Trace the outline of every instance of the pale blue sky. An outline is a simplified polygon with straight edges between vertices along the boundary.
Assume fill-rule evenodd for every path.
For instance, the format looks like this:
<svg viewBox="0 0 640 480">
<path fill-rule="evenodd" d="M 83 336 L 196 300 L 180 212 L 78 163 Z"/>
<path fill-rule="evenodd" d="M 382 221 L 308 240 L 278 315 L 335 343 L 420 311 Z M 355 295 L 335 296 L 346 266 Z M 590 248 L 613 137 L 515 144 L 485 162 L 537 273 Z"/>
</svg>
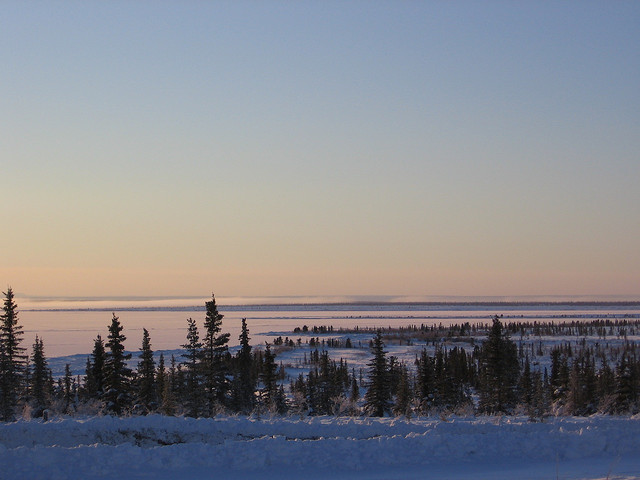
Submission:
<svg viewBox="0 0 640 480">
<path fill-rule="evenodd" d="M 0 17 L 0 124 L 2 151 L 0 281 L 31 295 L 201 295 L 213 290 L 220 295 L 390 294 L 419 295 L 640 294 L 640 2 L 82 2 L 4 2 Z"/>
</svg>

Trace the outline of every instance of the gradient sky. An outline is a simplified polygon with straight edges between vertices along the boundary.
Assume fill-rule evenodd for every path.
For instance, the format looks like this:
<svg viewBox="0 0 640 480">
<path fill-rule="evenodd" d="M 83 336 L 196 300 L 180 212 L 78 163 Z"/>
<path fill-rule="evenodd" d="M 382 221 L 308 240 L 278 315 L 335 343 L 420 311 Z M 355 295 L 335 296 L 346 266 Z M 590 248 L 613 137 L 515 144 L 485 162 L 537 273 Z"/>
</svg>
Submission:
<svg viewBox="0 0 640 480">
<path fill-rule="evenodd" d="M 408 2 L 199 2 L 5 2 L 0 11 L 0 201 L 0 283 L 26 295 L 98 296 L 103 295 L 275 295 L 386 294 L 411 295 L 640 295 L 640 2 Z"/>
</svg>

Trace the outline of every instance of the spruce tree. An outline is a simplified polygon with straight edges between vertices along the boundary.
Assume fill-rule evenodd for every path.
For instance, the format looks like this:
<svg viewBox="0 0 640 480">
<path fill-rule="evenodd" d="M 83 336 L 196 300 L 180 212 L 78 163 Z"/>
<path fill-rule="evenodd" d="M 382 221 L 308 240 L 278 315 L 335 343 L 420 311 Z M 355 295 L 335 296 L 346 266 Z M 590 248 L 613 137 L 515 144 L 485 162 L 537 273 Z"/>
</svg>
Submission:
<svg viewBox="0 0 640 480">
<path fill-rule="evenodd" d="M 616 367 L 615 378 L 616 410 L 620 412 L 627 412 L 636 413 L 637 409 L 637 403 L 639 395 L 639 383 L 637 368 L 635 368 L 635 363 L 631 353 L 626 347 Z"/>
<path fill-rule="evenodd" d="M 570 376 L 567 356 L 559 347 L 555 347 L 551 352 L 551 373 L 549 381 L 551 398 L 555 401 L 563 400 L 569 387 L 569 376 Z"/>
<path fill-rule="evenodd" d="M 454 347 L 448 351 L 438 346 L 436 353 L 436 358 L 435 362 L 436 366 L 435 382 L 436 386 L 436 399 L 435 404 L 445 410 L 452 411 L 470 401 L 468 390 L 470 381 L 470 375 L 468 365 L 467 355 L 463 349 L 458 347 Z"/>
<path fill-rule="evenodd" d="M 357 379 L 355 375 L 355 370 L 352 374 L 351 381 L 350 400 L 354 405 L 356 404 L 360 397 L 360 390 L 359 388 Z"/>
<path fill-rule="evenodd" d="M 196 323 L 192 318 L 188 319 L 187 343 L 181 346 L 187 351 L 182 356 L 187 360 L 183 363 L 185 370 L 184 401 L 186 411 L 186 415 L 193 417 L 200 417 L 203 413 L 202 374 L 201 362 L 202 354 L 202 345 Z"/>
<path fill-rule="evenodd" d="M 416 361 L 417 366 L 416 391 L 417 398 L 420 403 L 420 409 L 421 413 L 428 413 L 430 409 L 434 406 L 435 392 L 435 365 L 433 357 L 429 356 L 425 348 L 423 349 L 419 357 Z"/>
<path fill-rule="evenodd" d="M 517 398 L 516 393 L 517 384 L 519 377 L 519 365 L 517 348 L 514 342 L 510 339 L 507 331 L 503 326 L 497 314 L 493 320 L 493 324 L 485 341 L 482 346 L 480 358 L 480 383 L 479 387 L 480 401 L 480 410 L 487 413 L 510 413 L 516 403 Z"/>
<path fill-rule="evenodd" d="M 172 353 L 167 377 L 171 395 L 175 402 L 182 402 L 183 400 L 185 388 L 185 373 L 182 368 L 182 364 L 177 363 L 174 355 Z"/>
<path fill-rule="evenodd" d="M 51 396 L 51 392 L 49 380 L 49 372 L 48 363 L 44 353 L 43 341 L 36 334 L 32 355 L 33 371 L 31 377 L 31 389 L 33 416 L 38 417 L 42 416 L 43 411 L 50 406 Z"/>
<path fill-rule="evenodd" d="M 615 376 L 613 371 L 605 358 L 602 361 L 602 365 L 597 375 L 597 388 L 598 408 L 601 413 L 611 413 L 614 407 L 616 395 L 615 394 Z"/>
<path fill-rule="evenodd" d="M 164 357 L 163 353 L 160 353 L 158 364 L 155 375 L 155 395 L 161 405 L 162 402 L 162 398 L 166 383 L 168 381 Z"/>
<path fill-rule="evenodd" d="M 173 355 L 171 357 L 170 367 L 169 371 L 165 376 L 162 372 L 164 371 L 164 358 L 161 353 L 158 371 L 158 380 L 164 377 L 164 381 L 158 381 L 158 388 L 162 383 L 160 410 L 164 415 L 174 415 L 176 410 L 176 393 L 174 388 L 174 384 L 176 381 L 176 374 L 175 359 Z"/>
<path fill-rule="evenodd" d="M 24 368 L 26 359 L 24 354 L 25 348 L 20 346 L 23 334 L 22 328 L 18 323 L 18 312 L 11 286 L 4 293 L 3 312 L 0 316 L 0 418 L 6 422 L 13 419 L 23 385 Z"/>
<path fill-rule="evenodd" d="M 544 419 L 545 415 L 547 415 L 549 410 L 549 400 L 548 389 L 545 384 L 542 373 L 539 371 L 534 371 L 532 375 L 533 395 L 532 393 L 531 403 L 527 406 L 527 411 L 530 421 L 538 421 Z"/>
<path fill-rule="evenodd" d="M 276 404 L 278 390 L 277 377 L 277 366 L 275 362 L 275 356 L 271 353 L 270 344 L 266 342 L 263 358 L 263 362 L 261 370 L 260 378 L 262 382 L 261 397 L 264 408 L 268 410 L 273 410 L 277 408 L 277 402 Z"/>
<path fill-rule="evenodd" d="M 280 384 L 277 390 L 275 400 L 275 408 L 277 413 L 281 415 L 286 414 L 288 410 L 288 406 L 286 396 L 284 389 L 284 385 Z"/>
<path fill-rule="evenodd" d="M 30 405 L 32 401 L 31 395 L 32 371 L 30 362 L 30 358 L 27 354 L 25 364 L 23 370 L 23 386 L 22 390 L 19 395 L 20 399 L 23 404 Z"/>
<path fill-rule="evenodd" d="M 373 340 L 371 350 L 374 358 L 369 362 L 368 387 L 365 397 L 365 409 L 369 415 L 380 417 L 384 416 L 390 409 L 391 392 L 387 361 L 383 343 L 381 330 L 378 330 Z"/>
<path fill-rule="evenodd" d="M 393 407 L 393 413 L 396 415 L 410 416 L 411 412 L 411 403 L 412 399 L 411 390 L 411 383 L 408 368 L 403 362 L 399 368 L 399 380 L 396 387 L 395 396 L 395 401 Z"/>
<path fill-rule="evenodd" d="M 247 413 L 251 412 L 255 406 L 255 399 L 256 379 L 253 371 L 252 348 L 250 344 L 249 331 L 244 317 L 242 320 L 241 334 L 239 336 L 240 348 L 237 354 L 235 365 L 236 365 L 234 378 L 232 386 L 232 399 L 233 407 L 237 412 Z"/>
<path fill-rule="evenodd" d="M 130 393 L 132 372 L 125 362 L 131 358 L 131 354 L 124 354 L 124 342 L 127 338 L 122 332 L 123 328 L 117 316 L 113 314 L 112 320 L 109 330 L 108 340 L 106 344 L 107 349 L 104 368 L 105 376 L 105 390 L 104 397 L 107 409 L 117 415 L 122 414 L 125 409 L 130 405 Z"/>
<path fill-rule="evenodd" d="M 139 356 L 140 360 L 137 370 L 137 401 L 141 403 L 148 411 L 157 407 L 157 400 L 155 384 L 155 363 L 148 330 L 143 327 L 143 337 L 142 341 L 141 352 Z"/>
<path fill-rule="evenodd" d="M 346 398 L 350 395 L 352 387 L 347 363 L 341 358 L 339 363 L 330 359 L 328 352 L 325 349 L 322 353 L 316 356 L 314 352 L 314 357 L 317 367 L 309 373 L 307 390 L 308 394 L 308 403 L 313 414 L 320 415 L 329 415 L 335 412 L 335 406 L 340 406 Z"/>
<path fill-rule="evenodd" d="M 569 385 L 566 396 L 566 407 L 569 414 L 574 415 L 586 415 L 595 413 L 597 402 L 596 398 L 597 390 L 596 386 L 597 382 L 595 371 L 595 367 L 588 351 L 582 348 L 578 353 L 574 360 L 570 370 Z"/>
<path fill-rule="evenodd" d="M 212 300 L 205 303 L 206 313 L 204 325 L 205 333 L 203 340 L 202 371 L 203 369 L 203 384 L 207 410 L 207 414 L 211 417 L 216 407 L 226 404 L 226 395 L 229 389 L 227 360 L 229 333 L 221 333 L 222 321 L 223 315 L 219 313 L 216 305 L 215 296 L 212 295 Z"/>
<path fill-rule="evenodd" d="M 521 404 L 525 405 L 527 408 L 531 406 L 533 398 L 534 389 L 533 384 L 533 380 L 530 361 L 528 355 L 525 355 L 523 370 L 522 374 L 518 383 L 518 391 Z"/>
<path fill-rule="evenodd" d="M 87 396 L 90 398 L 101 398 L 104 392 L 105 378 L 105 363 L 106 353 L 104 343 L 99 333 L 94 341 L 94 347 L 91 355 L 87 361 L 85 387 Z"/>
<path fill-rule="evenodd" d="M 73 391 L 73 377 L 70 369 L 70 365 L 67 363 L 65 366 L 65 374 L 62 380 L 62 391 L 61 393 L 63 402 L 63 412 L 66 414 L 70 414 L 72 410 L 71 405 L 72 405 Z"/>
</svg>

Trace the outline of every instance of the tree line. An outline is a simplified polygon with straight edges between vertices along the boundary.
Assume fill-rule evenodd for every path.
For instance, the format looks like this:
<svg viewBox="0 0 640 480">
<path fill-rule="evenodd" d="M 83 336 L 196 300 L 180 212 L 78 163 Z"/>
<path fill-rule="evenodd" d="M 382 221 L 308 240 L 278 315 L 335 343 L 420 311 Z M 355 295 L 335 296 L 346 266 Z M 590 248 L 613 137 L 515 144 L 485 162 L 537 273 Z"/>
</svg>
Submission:
<svg viewBox="0 0 640 480">
<path fill-rule="evenodd" d="M 596 412 L 611 413 L 638 412 L 640 404 L 640 355 L 634 342 L 625 342 L 615 363 L 611 364 L 598 346 L 558 344 L 552 347 L 549 370 L 532 360 L 536 356 L 517 346 L 510 335 L 518 330 L 495 316 L 482 344 L 475 344 L 471 350 L 438 344 L 430 355 L 425 347 L 410 365 L 386 353 L 384 332 L 378 329 L 370 343 L 371 358 L 365 371 L 352 369 L 344 359 L 332 359 L 324 348 L 310 351 L 309 371 L 286 383 L 285 367 L 276 363 L 276 355 L 268 342 L 260 349 L 251 347 L 247 323 L 243 318 L 238 350 L 233 355 L 228 349 L 229 333 L 222 333 L 222 317 L 213 298 L 204 304 L 206 312 L 202 332 L 194 319 L 187 319 L 187 332 L 182 355 L 165 358 L 162 352 L 156 362 L 148 330 L 144 329 L 136 368 L 130 368 L 132 355 L 124 350 L 125 336 L 119 318 L 113 313 L 106 340 L 98 334 L 86 363 L 85 374 L 74 376 L 67 364 L 63 378 L 54 379 L 46 358 L 42 339 L 36 336 L 30 356 L 21 345 L 23 335 L 13 294 L 11 287 L 5 292 L 0 325 L 0 419 L 10 421 L 21 415 L 41 418 L 51 411 L 67 414 L 86 411 L 117 415 L 156 413 L 197 417 L 210 417 L 223 412 L 246 414 L 265 412 L 319 415 L 423 415 L 452 412 L 491 414 L 527 413 L 534 420 L 555 413 L 586 415 Z M 293 341 L 279 339 L 276 344 L 292 346 Z"/>
</svg>

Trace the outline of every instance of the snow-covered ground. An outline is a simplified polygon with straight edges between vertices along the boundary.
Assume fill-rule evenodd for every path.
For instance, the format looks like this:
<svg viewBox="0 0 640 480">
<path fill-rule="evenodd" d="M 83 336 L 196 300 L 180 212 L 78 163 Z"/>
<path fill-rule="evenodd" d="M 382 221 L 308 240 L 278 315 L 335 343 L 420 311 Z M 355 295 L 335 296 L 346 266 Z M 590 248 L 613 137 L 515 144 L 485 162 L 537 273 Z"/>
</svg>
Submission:
<svg viewBox="0 0 640 480">
<path fill-rule="evenodd" d="M 542 423 L 530 423 L 525 417 L 459 417 L 415 419 L 328 417 L 249 418 L 228 416 L 211 419 L 154 416 L 117 418 L 107 416 L 55 418 L 46 423 L 33 420 L 0 425 L 0 479 L 109 479 L 148 478 L 153 479 L 248 478 L 345 479 L 640 479 L 640 417 L 595 416 L 586 418 L 564 417 L 550 418 Z M 322 312 L 308 310 L 300 311 L 226 311 L 225 324 L 234 343 L 238 336 L 240 319 L 247 316 L 254 347 L 278 337 L 303 338 L 300 348 L 274 347 L 277 363 L 282 364 L 288 375 L 285 384 L 310 368 L 304 360 L 314 348 L 306 343 L 312 336 L 324 340 L 349 337 L 355 348 L 329 348 L 333 360 L 345 359 L 353 370 L 365 369 L 371 355 L 367 345 L 372 333 L 344 334 L 293 334 L 293 329 L 304 325 L 365 326 L 404 326 L 414 324 L 490 320 L 489 312 L 425 312 Z M 110 313 L 90 312 L 29 312 L 24 315 L 26 331 L 43 336 L 54 376 L 61 376 L 68 362 L 74 375 L 84 375 L 87 355 L 98 332 L 105 336 Z M 182 362 L 180 346 L 185 340 L 185 312 L 142 311 L 121 313 L 132 356 L 130 367 L 137 367 L 139 338 L 143 326 L 150 326 L 156 358 L 162 350 L 167 362 L 172 354 Z M 542 367 L 547 366 L 549 347 L 560 342 L 577 343 L 580 337 L 527 337 L 523 339 L 525 350 L 542 341 L 547 356 L 534 359 Z M 424 345 L 388 342 L 387 352 L 410 365 Z M 566 311 L 536 311 L 499 312 L 514 318 L 543 319 L 545 315 L 564 320 Z M 609 337 L 605 340 L 594 337 L 585 341 L 614 344 L 640 339 Z M 572 318 L 593 315 L 609 319 L 607 312 L 570 311 Z M 474 344 L 461 342 L 454 344 L 471 350 Z M 193 317 L 201 320 L 202 312 L 194 312 Z"/>
<path fill-rule="evenodd" d="M 617 417 L 607 416 L 550 418 L 542 423 L 531 423 L 520 417 L 385 419 L 340 417 L 269 418 L 223 417 L 196 419 L 154 415 L 145 417 L 116 418 L 107 416 L 84 418 L 59 418 L 48 421 L 22 421 L 0 425 L 0 479 L 111 479 L 144 478 L 162 479 L 239 478 L 304 478 L 411 479 L 424 478 L 447 479 L 640 479 L 640 417 Z"/>
</svg>

